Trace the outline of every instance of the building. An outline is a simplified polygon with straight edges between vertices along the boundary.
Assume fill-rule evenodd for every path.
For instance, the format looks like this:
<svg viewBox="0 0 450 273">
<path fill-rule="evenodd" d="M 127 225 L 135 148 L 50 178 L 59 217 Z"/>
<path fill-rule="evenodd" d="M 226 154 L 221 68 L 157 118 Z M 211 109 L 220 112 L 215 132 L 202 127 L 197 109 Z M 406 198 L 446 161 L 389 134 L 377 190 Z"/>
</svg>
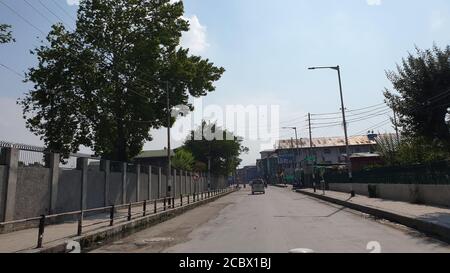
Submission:
<svg viewBox="0 0 450 273">
<path fill-rule="evenodd" d="M 267 150 L 261 152 L 261 159 L 257 161 L 257 167 L 258 173 L 260 177 L 265 179 L 267 183 L 272 184 L 276 184 L 278 180 L 277 179 L 279 167 L 278 166 L 279 162 L 278 155 L 276 151 L 277 150 Z"/>
<path fill-rule="evenodd" d="M 237 173 L 237 183 L 242 184 L 247 184 L 252 180 L 259 178 L 258 170 L 257 166 L 246 166 L 242 168 L 237 170 L 236 175 Z"/>
<path fill-rule="evenodd" d="M 298 141 L 299 150 L 294 140 L 279 140 L 277 151 L 279 158 L 279 163 L 284 168 L 295 168 L 296 162 L 301 162 L 310 157 L 312 162 L 313 161 L 318 164 L 338 164 L 345 163 L 346 159 L 346 146 L 344 137 L 323 137 L 319 138 L 313 138 L 311 142 L 307 139 L 302 139 Z M 349 150 L 350 154 L 369 153 L 374 153 L 376 145 L 375 137 L 371 136 L 353 136 L 349 137 Z M 310 145 L 312 142 L 312 148 Z"/>
<path fill-rule="evenodd" d="M 167 167 L 168 161 L 167 156 L 168 152 L 167 149 L 163 149 L 165 150 L 150 150 L 141 152 L 139 155 L 134 158 L 135 163 L 150 165 L 156 167 Z M 172 158 L 175 154 L 175 152 L 173 149 L 171 153 Z"/>
<path fill-rule="evenodd" d="M 350 156 L 351 165 L 353 171 L 358 171 L 363 170 L 365 167 L 370 166 L 381 165 L 385 162 L 382 159 L 381 155 L 380 155 L 376 153 L 355 153 Z"/>
</svg>

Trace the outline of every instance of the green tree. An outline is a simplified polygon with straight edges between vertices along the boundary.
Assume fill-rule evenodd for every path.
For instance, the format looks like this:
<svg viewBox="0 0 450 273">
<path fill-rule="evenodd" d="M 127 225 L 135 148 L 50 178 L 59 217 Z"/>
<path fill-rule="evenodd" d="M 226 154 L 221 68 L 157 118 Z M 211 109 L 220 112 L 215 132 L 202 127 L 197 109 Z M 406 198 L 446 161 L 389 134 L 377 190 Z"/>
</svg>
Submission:
<svg viewBox="0 0 450 273">
<path fill-rule="evenodd" d="M 12 33 L 9 29 L 12 27 L 10 25 L 4 24 L 0 24 L 0 44 L 9 43 L 9 42 L 13 42 L 16 40 L 12 37 Z"/>
<path fill-rule="evenodd" d="M 228 175 L 234 172 L 241 162 L 240 155 L 249 151 L 250 150 L 242 145 L 242 138 L 236 136 L 232 133 L 219 127 L 216 124 L 203 122 L 204 123 L 195 130 L 191 132 L 190 137 L 185 142 L 183 147 L 194 155 L 195 159 L 207 166 L 209 157 L 211 161 L 211 172 L 218 175 Z"/>
<path fill-rule="evenodd" d="M 410 54 L 402 60 L 402 63 L 397 65 L 396 71 L 388 71 L 387 76 L 392 83 L 396 92 L 386 89 L 384 93 L 387 102 L 399 115 L 399 125 L 401 126 L 403 135 L 407 137 L 422 137 L 424 141 L 429 143 L 438 141 L 442 143 L 447 151 L 450 151 L 450 133 L 444 121 L 446 110 L 450 105 L 450 45 L 443 50 L 435 46 L 431 49 L 427 50 L 423 50 L 416 48 L 416 54 Z"/>
<path fill-rule="evenodd" d="M 71 32 L 66 30 L 62 24 L 55 24 L 47 37 L 48 42 L 33 51 L 40 63 L 29 71 L 27 79 L 35 85 L 20 102 L 28 128 L 37 135 L 41 136 L 49 150 L 58 151 L 66 155 L 77 151 L 80 145 L 90 147 L 99 155 L 112 160 L 129 160 L 140 152 L 145 142 L 153 140 L 149 130 L 167 126 L 166 115 L 168 111 L 166 104 L 166 93 L 170 90 L 170 107 L 183 104 L 193 108 L 188 102 L 189 96 L 199 97 L 215 90 L 214 82 L 220 79 L 225 69 L 216 66 L 207 59 L 191 55 L 188 50 L 179 46 L 182 33 L 189 30 L 189 23 L 182 18 L 184 9 L 182 1 L 171 4 L 169 0 L 84 0 L 80 2 L 75 30 Z"/>
<path fill-rule="evenodd" d="M 176 151 L 175 155 L 172 160 L 172 166 L 177 169 L 182 170 L 188 171 L 192 171 L 195 163 L 195 159 L 191 152 L 187 151 L 184 149 L 180 149 Z"/>
</svg>

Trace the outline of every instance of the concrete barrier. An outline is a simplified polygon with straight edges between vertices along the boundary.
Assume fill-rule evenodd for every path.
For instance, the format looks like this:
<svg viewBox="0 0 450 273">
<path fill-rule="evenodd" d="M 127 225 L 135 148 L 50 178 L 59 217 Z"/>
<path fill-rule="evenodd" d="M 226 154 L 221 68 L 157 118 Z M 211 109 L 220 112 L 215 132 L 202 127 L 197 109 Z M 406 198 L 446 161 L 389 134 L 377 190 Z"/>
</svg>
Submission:
<svg viewBox="0 0 450 273">
<path fill-rule="evenodd" d="M 450 228 L 422 220 L 398 214 L 391 212 L 378 209 L 334 198 L 301 190 L 297 190 L 297 192 L 306 195 L 325 201 L 349 208 L 358 211 L 383 219 L 403 225 L 414 229 L 436 238 L 445 242 L 450 243 Z"/>
<path fill-rule="evenodd" d="M 79 243 L 83 252 L 87 252 L 111 242 L 128 236 L 134 233 L 145 229 L 168 220 L 195 208 L 214 201 L 236 191 L 234 189 L 213 197 L 206 199 L 180 207 L 144 217 L 139 218 L 128 222 L 118 224 L 111 227 L 107 227 L 84 234 L 81 236 L 70 238 L 70 241 L 74 241 Z M 21 251 L 21 253 L 64 253 L 68 251 L 66 249 L 68 238 L 47 244 L 44 248 Z"/>
</svg>

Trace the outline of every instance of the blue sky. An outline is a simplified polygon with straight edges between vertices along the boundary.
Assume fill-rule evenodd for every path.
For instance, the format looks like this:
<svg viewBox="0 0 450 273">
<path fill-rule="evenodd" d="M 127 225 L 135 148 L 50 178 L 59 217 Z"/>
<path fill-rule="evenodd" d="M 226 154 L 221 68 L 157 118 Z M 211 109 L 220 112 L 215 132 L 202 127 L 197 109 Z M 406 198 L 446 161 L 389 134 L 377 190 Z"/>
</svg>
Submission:
<svg viewBox="0 0 450 273">
<path fill-rule="evenodd" d="M 217 91 L 205 98 L 205 104 L 230 105 L 239 104 L 280 105 L 282 125 L 302 126 L 301 117 L 307 113 L 339 112 L 339 95 L 335 71 L 308 71 L 306 67 L 317 65 L 341 65 L 345 100 L 347 109 L 355 109 L 383 103 L 382 89 L 390 86 L 385 75 L 385 70 L 395 68 L 395 64 L 417 45 L 421 48 L 429 48 L 435 43 L 440 46 L 450 44 L 448 32 L 450 21 L 450 2 L 445 0 L 278 0 L 185 0 L 186 15 L 191 21 L 192 31 L 184 36 L 183 45 L 191 48 L 194 52 L 210 59 L 218 65 L 224 66 L 228 70 L 217 85 Z M 20 112 L 13 102 L 26 91 L 29 85 L 23 84 L 18 76 L 0 66 L 0 138 L 12 141 L 39 144 L 39 139 L 29 134 L 24 127 Z M 35 59 L 28 51 L 40 42 L 37 36 L 42 34 L 0 3 L 0 23 L 12 24 L 16 43 L 0 46 L 0 62 L 19 72 L 35 64 Z M 66 0 L 41 0 L 42 5 L 36 0 L 28 0 L 45 18 L 22 0 L 0 0 L 12 8 L 37 28 L 45 32 L 49 30 L 50 23 L 60 20 L 48 11 L 45 6 L 71 26 L 78 6 L 67 4 Z M 387 115 L 351 125 L 349 129 L 350 135 L 388 119 Z M 248 142 L 252 152 L 244 158 L 244 164 L 253 164 L 260 150 L 259 142 Z M 342 136 L 342 128 L 337 127 L 314 131 L 315 136 Z M 146 145 L 147 149 L 164 147 L 163 132 L 155 132 L 155 141 Z M 383 131 L 392 131 L 390 124 L 376 129 Z M 281 131 L 281 137 L 292 137 L 291 132 Z M 307 137 L 307 131 L 300 131 L 301 137 Z M 69 15 L 62 11 L 60 5 Z"/>
</svg>

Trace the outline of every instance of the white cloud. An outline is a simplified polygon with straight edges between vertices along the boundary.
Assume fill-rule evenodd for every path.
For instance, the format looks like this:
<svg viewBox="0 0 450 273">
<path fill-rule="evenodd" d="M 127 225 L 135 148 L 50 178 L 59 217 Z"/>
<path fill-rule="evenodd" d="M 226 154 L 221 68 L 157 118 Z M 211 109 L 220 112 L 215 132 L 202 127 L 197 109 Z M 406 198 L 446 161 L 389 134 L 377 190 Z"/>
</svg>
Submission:
<svg viewBox="0 0 450 273">
<path fill-rule="evenodd" d="M 205 51 L 209 46 L 207 39 L 207 31 L 206 27 L 201 24 L 197 16 L 195 15 L 189 17 L 182 17 L 186 20 L 190 22 L 190 30 L 184 33 L 182 37 L 181 43 L 183 47 L 190 49 L 192 54 L 199 54 Z"/>
<path fill-rule="evenodd" d="M 446 23 L 446 18 L 444 14 L 440 11 L 434 11 L 431 16 L 430 21 L 430 27 L 432 31 L 437 31 L 443 28 Z"/>
<path fill-rule="evenodd" d="M 79 5 L 80 0 L 66 0 L 68 5 L 72 6 L 73 5 Z"/>
<path fill-rule="evenodd" d="M 382 0 L 366 0 L 367 4 L 371 6 L 378 6 L 382 5 Z"/>
</svg>

